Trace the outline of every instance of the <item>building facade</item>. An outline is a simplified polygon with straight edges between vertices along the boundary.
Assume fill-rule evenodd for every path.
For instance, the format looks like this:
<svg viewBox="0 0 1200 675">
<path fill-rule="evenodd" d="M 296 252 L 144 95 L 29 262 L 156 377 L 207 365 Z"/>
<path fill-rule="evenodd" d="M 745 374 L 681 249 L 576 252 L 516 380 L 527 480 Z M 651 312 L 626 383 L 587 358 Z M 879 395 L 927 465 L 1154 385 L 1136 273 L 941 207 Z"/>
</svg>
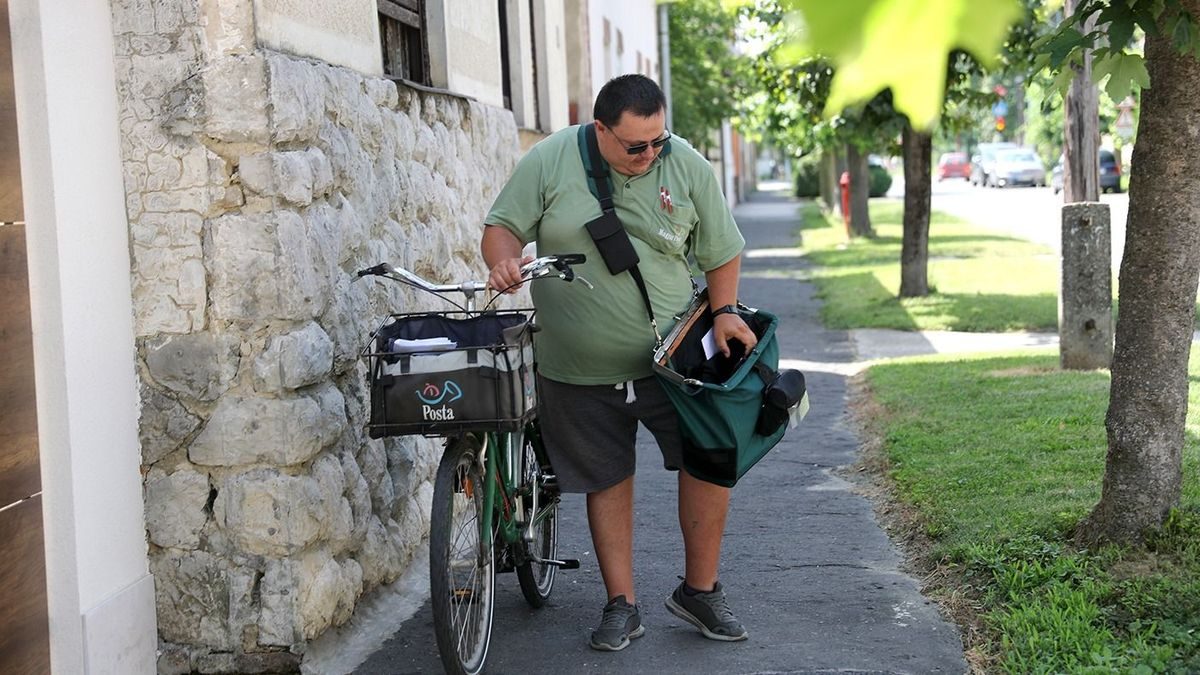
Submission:
<svg viewBox="0 0 1200 675">
<path fill-rule="evenodd" d="M 386 260 L 440 280 L 483 276 L 477 243 L 484 213 L 521 153 L 522 143 L 570 123 L 569 50 L 579 50 L 563 0 L 500 3 L 475 0 L 348 0 L 331 4 L 284 0 L 13 0 L 9 4 L 24 224 L 0 234 L 19 233 L 26 244 L 30 360 L 40 484 L 1 514 L 5 528 L 32 525 L 29 551 L 44 551 L 45 601 L 9 624 L 38 634 L 24 653 L 0 647 L 6 665 L 58 672 L 284 672 L 298 670 L 312 640 L 351 617 L 364 596 L 398 578 L 427 534 L 431 481 L 441 446 L 424 438 L 373 440 L 365 437 L 365 372 L 358 355 L 369 332 L 388 311 L 437 308 L 437 299 L 355 278 L 355 270 Z"/>
</svg>

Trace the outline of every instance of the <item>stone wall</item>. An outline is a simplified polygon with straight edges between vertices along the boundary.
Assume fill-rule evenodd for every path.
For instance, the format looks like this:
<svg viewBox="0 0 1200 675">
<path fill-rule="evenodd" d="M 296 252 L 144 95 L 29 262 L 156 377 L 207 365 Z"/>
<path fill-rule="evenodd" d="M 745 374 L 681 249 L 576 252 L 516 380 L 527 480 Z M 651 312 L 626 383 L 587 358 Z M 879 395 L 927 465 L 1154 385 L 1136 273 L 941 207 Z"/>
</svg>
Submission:
<svg viewBox="0 0 1200 675">
<path fill-rule="evenodd" d="M 432 480 L 441 445 L 421 437 L 378 441 L 366 438 L 365 366 L 357 356 L 369 332 L 386 312 L 441 307 L 437 299 L 391 284 L 354 279 L 353 271 L 386 260 L 438 281 L 484 276 L 477 244 L 483 215 L 520 152 L 511 113 L 459 98 L 417 92 L 349 70 L 257 48 L 249 0 L 114 0 L 113 8 L 142 406 L 141 433 L 149 553 L 157 590 L 161 672 L 269 672 L 297 670 L 308 642 L 351 616 L 360 596 L 398 577 L 427 533 Z"/>
</svg>

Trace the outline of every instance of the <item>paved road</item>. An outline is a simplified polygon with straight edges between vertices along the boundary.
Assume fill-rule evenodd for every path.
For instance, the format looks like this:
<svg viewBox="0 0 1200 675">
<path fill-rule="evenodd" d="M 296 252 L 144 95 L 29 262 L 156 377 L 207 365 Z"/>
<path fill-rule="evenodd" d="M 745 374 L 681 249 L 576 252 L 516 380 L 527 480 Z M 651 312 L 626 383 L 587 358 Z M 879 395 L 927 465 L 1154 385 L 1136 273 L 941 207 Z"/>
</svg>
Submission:
<svg viewBox="0 0 1200 675">
<path fill-rule="evenodd" d="M 958 216 L 980 226 L 1008 233 L 1020 238 L 1044 244 L 1056 251 L 1061 250 L 1061 216 L 1062 194 L 1055 195 L 1050 188 L 994 188 L 974 187 L 961 179 L 933 183 L 931 200 L 933 209 Z M 1128 193 L 1101 195 L 1101 202 L 1109 204 L 1111 222 L 1113 269 L 1118 269 L 1124 244 L 1128 205 Z M 903 179 L 897 178 L 889 191 L 888 197 L 903 199 Z"/>
<path fill-rule="evenodd" d="M 682 571 L 682 545 L 675 517 L 675 479 L 663 469 L 649 437 L 640 437 L 637 479 L 635 563 L 647 634 L 621 653 L 598 653 L 587 648 L 587 636 L 600 617 L 604 592 L 587 533 L 581 497 L 569 495 L 561 509 L 561 555 L 582 559 L 582 569 L 561 574 L 549 607 L 534 612 L 525 605 L 513 575 L 498 578 L 494 636 L 488 664 L 492 673 L 657 673 L 661 674 L 812 673 L 960 673 L 966 670 L 959 634 L 918 591 L 918 583 L 900 570 L 901 558 L 875 521 L 869 504 L 835 473 L 856 460 L 859 442 L 846 419 L 846 373 L 853 369 L 854 345 L 847 332 L 824 330 L 817 318 L 819 305 L 798 273 L 805 263 L 793 251 L 798 235 L 795 203 L 782 196 L 759 194 L 734 212 L 755 254 L 747 257 L 741 296 L 746 302 L 771 309 L 781 317 L 781 354 L 790 362 L 804 365 L 813 402 L 809 418 L 738 484 L 724 546 L 722 580 L 752 639 L 742 643 L 712 643 L 667 613 L 661 604 Z M 353 671 L 361 675 L 439 672 L 428 601 L 383 646 Z"/>
</svg>

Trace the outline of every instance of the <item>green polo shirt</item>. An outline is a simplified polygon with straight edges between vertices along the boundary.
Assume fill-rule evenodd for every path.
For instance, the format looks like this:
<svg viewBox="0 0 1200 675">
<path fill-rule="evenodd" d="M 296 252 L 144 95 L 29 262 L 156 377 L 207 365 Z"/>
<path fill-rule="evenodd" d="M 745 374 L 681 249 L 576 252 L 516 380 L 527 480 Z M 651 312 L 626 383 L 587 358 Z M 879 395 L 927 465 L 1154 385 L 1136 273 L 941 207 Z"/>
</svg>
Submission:
<svg viewBox="0 0 1200 675">
<path fill-rule="evenodd" d="M 577 140 L 578 126 L 570 126 L 539 142 L 522 158 L 485 219 L 487 225 L 504 227 L 525 243 L 536 241 L 539 254 L 584 253 L 588 261 L 574 269 L 595 286 L 544 279 L 530 285 L 541 331 L 536 335 L 540 373 L 552 380 L 574 384 L 613 384 L 652 375 L 651 360 L 655 340 L 641 296 L 629 272 L 611 275 L 583 225 L 601 215 L 599 204 L 589 189 Z M 661 333 L 665 335 L 692 297 L 689 252 L 703 272 L 712 271 L 736 257 L 745 246 L 708 161 L 680 137 L 673 137 L 644 175 L 628 177 L 611 170 L 614 206 L 635 247 Z"/>
</svg>

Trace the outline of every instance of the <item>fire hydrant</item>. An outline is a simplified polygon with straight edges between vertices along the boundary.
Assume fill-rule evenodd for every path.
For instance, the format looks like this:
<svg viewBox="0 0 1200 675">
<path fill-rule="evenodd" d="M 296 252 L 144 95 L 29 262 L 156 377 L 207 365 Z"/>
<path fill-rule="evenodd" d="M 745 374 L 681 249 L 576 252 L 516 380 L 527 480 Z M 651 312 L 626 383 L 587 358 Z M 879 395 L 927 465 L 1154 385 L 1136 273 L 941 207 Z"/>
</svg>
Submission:
<svg viewBox="0 0 1200 675">
<path fill-rule="evenodd" d="M 848 171 L 842 173 L 839 182 L 841 201 L 841 209 L 846 229 L 847 235 L 849 236 L 851 229 L 850 194 L 850 177 Z"/>
</svg>

